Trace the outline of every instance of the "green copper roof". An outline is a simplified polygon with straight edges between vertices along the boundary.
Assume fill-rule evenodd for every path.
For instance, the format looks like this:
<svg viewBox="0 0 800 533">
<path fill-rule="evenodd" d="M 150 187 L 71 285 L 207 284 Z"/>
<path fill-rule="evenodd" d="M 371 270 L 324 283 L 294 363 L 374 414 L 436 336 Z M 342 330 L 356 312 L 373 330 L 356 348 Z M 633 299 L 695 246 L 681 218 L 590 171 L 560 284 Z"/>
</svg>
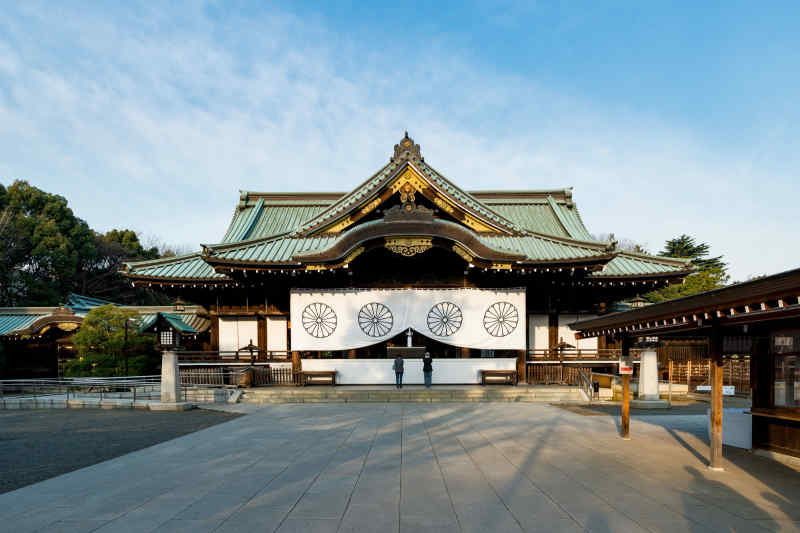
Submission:
<svg viewBox="0 0 800 533">
<path fill-rule="evenodd" d="M 500 249 L 523 254 L 532 262 L 561 261 L 572 259 L 586 259 L 594 257 L 606 256 L 611 253 L 602 247 L 576 243 L 569 243 L 537 236 L 528 236 L 520 237 L 481 235 L 477 237 L 485 244 L 495 249 Z"/>
<path fill-rule="evenodd" d="M 605 265 L 602 271 L 593 273 L 591 277 L 629 277 L 688 272 L 691 268 L 690 261 L 680 259 L 657 257 L 623 251 Z"/>
<path fill-rule="evenodd" d="M 0 312 L 0 336 L 12 334 L 14 331 L 26 329 L 39 319 L 48 315 L 51 313 L 32 313 L 24 312 L 22 308 L 20 308 L 19 312 Z"/>
<path fill-rule="evenodd" d="M 244 243 L 234 246 L 226 247 L 216 250 L 212 246 L 214 256 L 223 259 L 247 262 L 280 263 L 289 263 L 295 253 L 316 250 L 323 250 L 334 244 L 341 237 L 328 235 L 326 236 L 302 237 L 290 237 L 286 236 L 269 238 L 260 241 Z"/>
<path fill-rule="evenodd" d="M 323 228 L 365 204 L 407 164 L 411 165 L 441 193 L 460 205 L 472 215 L 501 229 L 504 233 L 471 233 L 485 245 L 499 251 L 522 255 L 532 262 L 558 262 L 604 260 L 615 253 L 605 243 L 595 241 L 587 230 L 573 201 L 571 189 L 532 191 L 479 191 L 473 194 L 459 188 L 425 162 L 417 146 L 407 136 L 395 149 L 395 155 L 390 162 L 348 193 L 259 193 L 243 191 L 231 222 L 220 244 L 207 246 L 205 253 L 222 260 L 270 265 L 299 264 L 295 254 L 326 250 L 354 228 L 378 221 L 358 222 L 340 236 L 315 236 L 314 231 Z M 227 276 L 215 272 L 199 253 L 179 257 L 127 264 L 127 274 L 136 277 L 182 281 L 231 281 Z M 685 272 L 689 268 L 680 262 L 624 252 L 611 259 L 603 270 L 592 275 L 600 277 L 656 275 Z"/>
<path fill-rule="evenodd" d="M 265 205 L 264 200 L 258 199 L 255 206 L 247 206 L 237 210 L 222 242 L 229 243 L 268 237 L 291 231 L 304 222 L 316 216 L 327 207 L 329 203 L 319 203 L 307 205 Z"/>
<path fill-rule="evenodd" d="M 128 273 L 142 277 L 163 278 L 180 279 L 217 280 L 224 281 L 230 278 L 224 275 L 216 273 L 212 267 L 203 261 L 199 253 L 151 261 L 128 263 Z"/>
<path fill-rule="evenodd" d="M 338 235 L 324 235 L 309 237 L 301 237 L 286 235 L 238 244 L 210 246 L 209 250 L 214 257 L 226 260 L 261 263 L 290 263 L 295 254 L 300 252 L 321 251 L 330 247 L 356 228 L 381 224 L 382 220 L 373 220 L 356 226 Z M 583 243 L 574 241 L 553 239 L 537 235 L 530 235 L 522 237 L 480 234 L 467 230 L 484 244 L 498 251 L 525 255 L 531 261 L 541 262 L 550 260 L 561 261 L 571 259 L 583 259 L 608 255 L 609 251 L 600 243 Z M 439 221 L 447 225 L 458 225 L 449 221 Z"/>
<path fill-rule="evenodd" d="M 104 305 L 113 304 L 113 302 L 101 299 L 79 295 L 72 293 L 68 297 L 65 306 L 74 312 L 79 315 L 84 315 L 94 308 Z"/>
<path fill-rule="evenodd" d="M 146 331 L 153 327 L 157 322 L 158 318 L 161 317 L 177 330 L 183 334 L 191 334 L 198 333 L 198 330 L 186 323 L 181 315 L 174 313 L 158 312 L 151 315 L 142 315 L 140 320 L 139 331 Z"/>
</svg>

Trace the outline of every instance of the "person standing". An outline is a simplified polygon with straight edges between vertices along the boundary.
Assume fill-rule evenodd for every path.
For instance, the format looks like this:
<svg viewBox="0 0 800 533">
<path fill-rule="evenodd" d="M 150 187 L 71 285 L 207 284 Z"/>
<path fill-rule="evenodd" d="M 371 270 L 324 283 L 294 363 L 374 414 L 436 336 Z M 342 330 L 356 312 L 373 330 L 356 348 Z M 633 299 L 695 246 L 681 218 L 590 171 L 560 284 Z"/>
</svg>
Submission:
<svg viewBox="0 0 800 533">
<path fill-rule="evenodd" d="M 431 387 L 433 367 L 432 369 L 432 357 L 429 352 L 425 352 L 423 359 L 423 371 L 425 388 L 429 388 Z"/>
<path fill-rule="evenodd" d="M 401 355 L 399 353 L 395 359 L 393 365 L 393 369 L 395 373 L 396 377 L 396 388 L 401 390 L 404 370 L 404 361 Z"/>
</svg>

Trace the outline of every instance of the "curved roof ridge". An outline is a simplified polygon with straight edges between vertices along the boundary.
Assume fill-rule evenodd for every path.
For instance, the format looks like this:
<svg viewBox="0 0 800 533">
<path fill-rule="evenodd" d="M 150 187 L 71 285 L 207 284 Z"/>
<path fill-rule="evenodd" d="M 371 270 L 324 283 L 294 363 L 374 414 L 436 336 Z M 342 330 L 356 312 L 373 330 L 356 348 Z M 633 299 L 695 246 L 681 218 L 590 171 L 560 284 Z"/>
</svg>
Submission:
<svg viewBox="0 0 800 533">
<path fill-rule="evenodd" d="M 154 259 L 138 261 L 129 261 L 123 262 L 123 265 L 133 267 L 145 267 L 152 266 L 196 258 L 200 258 L 202 252 L 199 251 L 177 256 L 165 257 Z"/>
<path fill-rule="evenodd" d="M 516 223 L 508 219 L 478 199 L 468 192 L 456 185 L 441 173 L 421 159 L 417 162 L 423 168 L 422 171 L 426 169 L 433 173 L 437 179 L 442 181 L 454 190 L 450 191 L 446 190 L 444 192 L 457 200 L 462 204 L 466 203 L 467 207 L 472 211 L 482 217 L 487 218 L 517 232 L 524 234 L 527 230 Z M 468 202 L 464 202 L 462 198 L 458 198 L 458 194 L 462 194 Z M 416 163 L 416 161 L 409 161 L 409 163 Z M 474 204 L 470 206 L 470 202 Z"/>
<path fill-rule="evenodd" d="M 679 258 L 666 256 L 654 255 L 647 253 L 630 250 L 620 250 L 620 255 L 629 255 L 641 259 L 650 260 L 654 260 L 658 262 L 663 262 L 687 265 L 692 262 L 691 258 Z"/>
</svg>

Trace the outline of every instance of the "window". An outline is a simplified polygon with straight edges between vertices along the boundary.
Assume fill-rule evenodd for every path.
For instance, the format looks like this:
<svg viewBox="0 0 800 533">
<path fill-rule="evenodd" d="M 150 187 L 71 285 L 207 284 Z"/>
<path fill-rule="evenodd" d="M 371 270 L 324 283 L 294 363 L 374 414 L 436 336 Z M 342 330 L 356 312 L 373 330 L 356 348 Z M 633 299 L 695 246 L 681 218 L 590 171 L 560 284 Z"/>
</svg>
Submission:
<svg viewBox="0 0 800 533">
<path fill-rule="evenodd" d="M 794 329 L 773 333 L 771 341 L 775 364 L 774 369 L 774 406 L 800 407 L 800 333 Z"/>
<path fill-rule="evenodd" d="M 160 344 L 164 345 L 173 346 L 173 331 L 170 329 L 160 331 Z"/>
</svg>

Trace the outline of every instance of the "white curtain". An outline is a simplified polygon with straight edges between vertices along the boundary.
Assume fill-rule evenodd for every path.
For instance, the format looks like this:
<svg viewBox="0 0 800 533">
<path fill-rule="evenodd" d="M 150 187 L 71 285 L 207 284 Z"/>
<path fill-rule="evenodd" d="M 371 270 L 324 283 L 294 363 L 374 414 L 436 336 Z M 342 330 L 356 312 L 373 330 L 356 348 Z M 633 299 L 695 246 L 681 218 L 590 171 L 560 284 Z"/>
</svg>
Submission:
<svg viewBox="0 0 800 533">
<path fill-rule="evenodd" d="M 257 320 L 253 318 L 225 317 L 219 317 L 219 351 L 236 351 L 248 345 L 252 341 L 253 345 L 258 345 L 258 335 Z"/>
<path fill-rule="evenodd" d="M 267 350 L 283 351 L 287 350 L 287 319 L 283 317 L 267 316 Z"/>
<path fill-rule="evenodd" d="M 291 322 L 291 344 L 293 350 L 346 350 L 372 345 L 396 336 L 409 328 L 438 341 L 456 346 L 483 349 L 502 349 L 525 350 L 526 343 L 525 289 L 370 289 L 302 290 L 296 289 L 291 292 L 290 300 Z"/>
</svg>

